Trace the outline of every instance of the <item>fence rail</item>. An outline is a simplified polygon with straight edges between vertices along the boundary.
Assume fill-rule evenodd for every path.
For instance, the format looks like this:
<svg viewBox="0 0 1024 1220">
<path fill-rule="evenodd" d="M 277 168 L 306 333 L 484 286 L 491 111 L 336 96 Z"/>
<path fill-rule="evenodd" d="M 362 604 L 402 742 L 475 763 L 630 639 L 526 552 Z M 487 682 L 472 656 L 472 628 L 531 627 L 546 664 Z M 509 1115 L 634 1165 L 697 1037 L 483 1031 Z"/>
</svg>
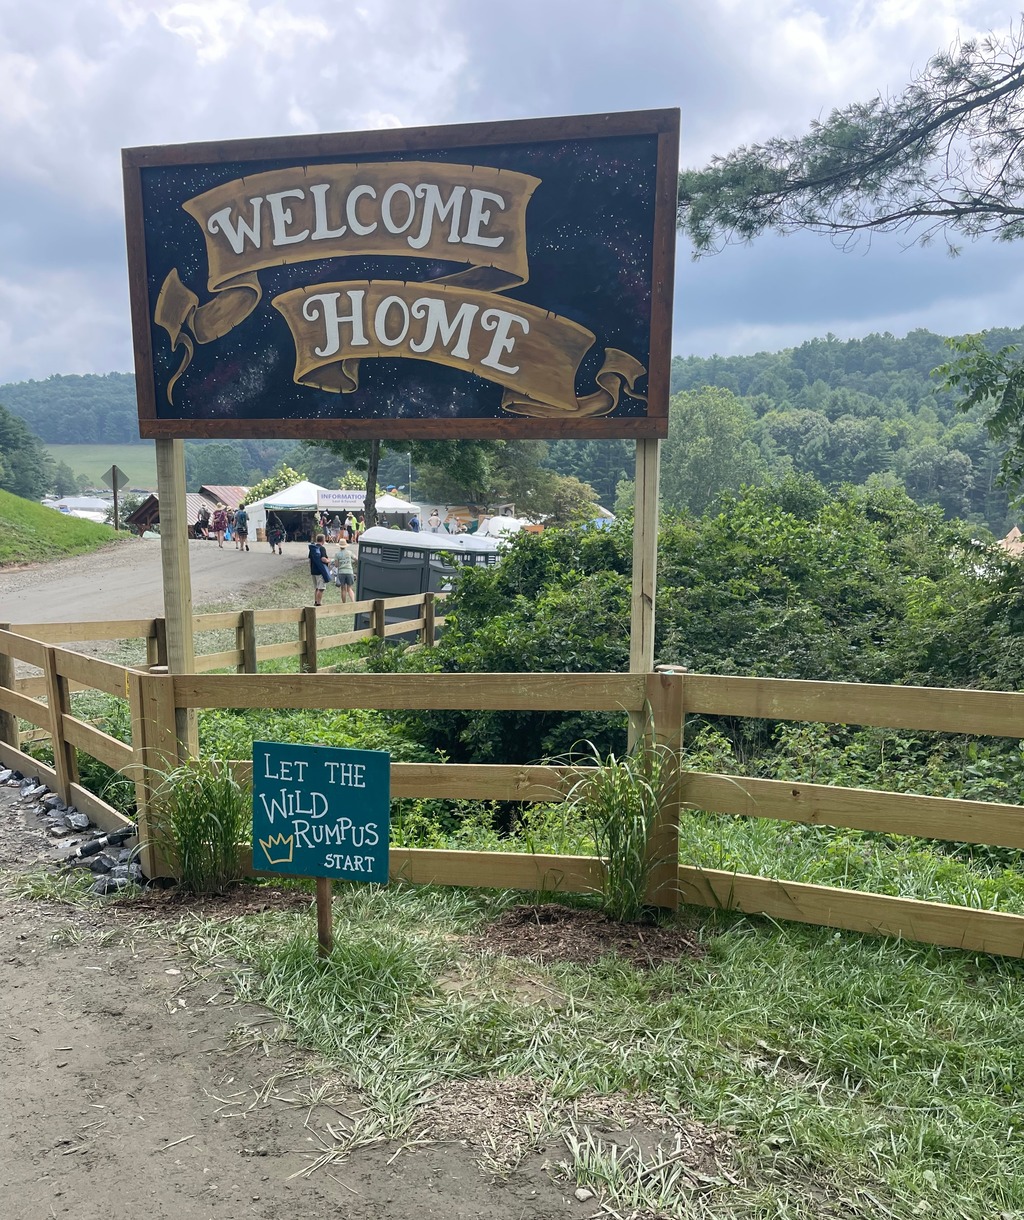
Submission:
<svg viewBox="0 0 1024 1220">
<path fill-rule="evenodd" d="M 384 603 L 377 601 L 341 608 L 254 611 L 208 616 L 210 630 L 236 627 L 240 648 L 209 656 L 249 669 L 270 656 L 297 655 L 306 673 L 277 675 L 256 672 L 184 675 L 120 666 L 69 651 L 41 637 L 71 640 L 84 623 L 0 631 L 0 761 L 31 770 L 110 829 L 126 821 L 78 781 L 77 752 L 82 750 L 135 780 L 144 868 L 151 877 L 162 870 L 147 828 L 161 772 L 179 763 L 175 714 L 184 709 L 258 707 L 290 708 L 599 711 L 645 716 L 650 734 L 670 745 L 680 744 L 685 715 L 697 713 L 1024 737 L 1023 694 L 680 674 L 317 674 L 319 624 L 353 612 L 370 614 L 371 629 L 321 637 L 320 648 L 341 636 L 383 635 Z M 673 797 L 654 832 L 651 851 L 657 862 L 648 897 L 670 907 L 682 902 L 1024 958 L 1024 916 L 678 864 L 679 810 L 689 807 L 728 817 L 754 817 L 1024 849 L 1024 806 L 750 778 L 682 770 Z M 589 893 L 600 888 L 603 863 L 594 857 L 392 848 L 391 874 L 413 882 Z M 392 763 L 392 796 L 536 802 L 561 800 L 573 773 L 566 767 Z M 72 714 L 70 691 L 82 685 L 127 701 L 132 729 L 128 745 Z M 50 733 L 55 753 L 52 768 L 31 760 L 20 750 L 19 718 Z M 258 622 L 295 623 L 297 641 L 254 648 L 253 629 Z M 15 661 L 36 665 L 44 672 L 32 692 L 14 677 Z M 148 655 L 159 657 L 160 620 L 134 620 L 127 626 L 154 630 Z M 405 609 L 423 604 L 423 621 L 435 622 L 432 601 L 404 597 Z M 94 638 L 120 638 L 114 624 L 105 623 Z M 251 762 L 230 763 L 241 779 L 251 777 Z"/>
</svg>

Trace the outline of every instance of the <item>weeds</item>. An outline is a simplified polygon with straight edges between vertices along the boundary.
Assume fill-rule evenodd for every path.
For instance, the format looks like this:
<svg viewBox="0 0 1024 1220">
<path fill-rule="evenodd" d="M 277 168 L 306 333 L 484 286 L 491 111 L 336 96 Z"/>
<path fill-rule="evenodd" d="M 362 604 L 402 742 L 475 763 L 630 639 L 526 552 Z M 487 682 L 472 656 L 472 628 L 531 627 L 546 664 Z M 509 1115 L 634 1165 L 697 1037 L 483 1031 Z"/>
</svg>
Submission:
<svg viewBox="0 0 1024 1220">
<path fill-rule="evenodd" d="M 584 743 L 583 760 L 577 754 L 559 762 L 574 766 L 574 780 L 566 796 L 565 806 L 589 832 L 602 863 L 603 875 L 601 895 L 602 908 L 612 919 L 627 922 L 638 920 L 645 906 L 651 875 L 660 862 L 651 851 L 651 834 L 678 778 L 677 755 L 672 749 L 642 737 L 628 754 L 603 756 L 591 742 Z"/>
<path fill-rule="evenodd" d="M 198 894 L 219 891 L 240 876 L 239 846 L 248 841 L 251 832 L 252 804 L 251 788 L 238 782 L 230 768 L 207 760 L 192 760 L 164 775 L 155 797 L 152 824 L 155 842 L 183 889 Z"/>
</svg>

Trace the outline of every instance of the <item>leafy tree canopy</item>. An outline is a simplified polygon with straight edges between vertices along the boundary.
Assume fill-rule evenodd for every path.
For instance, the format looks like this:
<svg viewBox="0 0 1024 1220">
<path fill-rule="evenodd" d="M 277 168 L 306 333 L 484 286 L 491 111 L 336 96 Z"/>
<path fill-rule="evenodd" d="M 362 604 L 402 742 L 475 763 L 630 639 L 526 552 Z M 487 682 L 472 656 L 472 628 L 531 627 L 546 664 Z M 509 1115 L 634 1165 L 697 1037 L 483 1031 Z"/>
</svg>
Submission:
<svg viewBox="0 0 1024 1220">
<path fill-rule="evenodd" d="M 1024 110 L 1019 93 L 1024 82 L 1024 23 L 1004 35 L 959 43 L 932 58 L 921 73 L 896 96 L 881 96 L 835 110 L 798 139 L 776 138 L 717 157 L 704 169 L 683 171 L 679 176 L 678 224 L 691 238 L 697 255 L 713 251 L 734 239 L 749 241 L 769 229 L 785 234 L 805 229 L 842 237 L 866 231 L 918 231 L 923 242 L 940 233 L 1011 240 L 1024 235 Z"/>
</svg>

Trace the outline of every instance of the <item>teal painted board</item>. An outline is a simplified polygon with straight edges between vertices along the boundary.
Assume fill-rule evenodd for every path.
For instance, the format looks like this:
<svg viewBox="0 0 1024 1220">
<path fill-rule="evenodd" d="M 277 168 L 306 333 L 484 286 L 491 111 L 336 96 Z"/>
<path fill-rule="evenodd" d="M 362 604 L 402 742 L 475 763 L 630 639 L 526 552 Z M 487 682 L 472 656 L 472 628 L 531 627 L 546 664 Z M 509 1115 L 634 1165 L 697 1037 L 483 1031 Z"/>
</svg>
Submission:
<svg viewBox="0 0 1024 1220">
<path fill-rule="evenodd" d="M 253 742 L 253 856 L 255 868 L 294 875 L 383 884 L 388 882 L 390 775 L 390 754 L 386 752 L 281 743 Z"/>
</svg>

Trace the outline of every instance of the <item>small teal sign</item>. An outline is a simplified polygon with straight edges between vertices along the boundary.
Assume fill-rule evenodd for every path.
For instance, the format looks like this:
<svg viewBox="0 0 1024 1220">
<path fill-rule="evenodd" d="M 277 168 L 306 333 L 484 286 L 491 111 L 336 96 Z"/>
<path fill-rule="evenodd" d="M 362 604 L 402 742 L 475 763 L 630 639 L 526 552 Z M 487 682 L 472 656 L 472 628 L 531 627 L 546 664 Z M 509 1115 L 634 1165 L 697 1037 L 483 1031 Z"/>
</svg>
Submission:
<svg viewBox="0 0 1024 1220">
<path fill-rule="evenodd" d="M 263 742 L 253 742 L 253 859 L 255 869 L 291 874 L 384 884 L 389 880 L 389 854 L 390 756 L 387 752 Z"/>
</svg>

